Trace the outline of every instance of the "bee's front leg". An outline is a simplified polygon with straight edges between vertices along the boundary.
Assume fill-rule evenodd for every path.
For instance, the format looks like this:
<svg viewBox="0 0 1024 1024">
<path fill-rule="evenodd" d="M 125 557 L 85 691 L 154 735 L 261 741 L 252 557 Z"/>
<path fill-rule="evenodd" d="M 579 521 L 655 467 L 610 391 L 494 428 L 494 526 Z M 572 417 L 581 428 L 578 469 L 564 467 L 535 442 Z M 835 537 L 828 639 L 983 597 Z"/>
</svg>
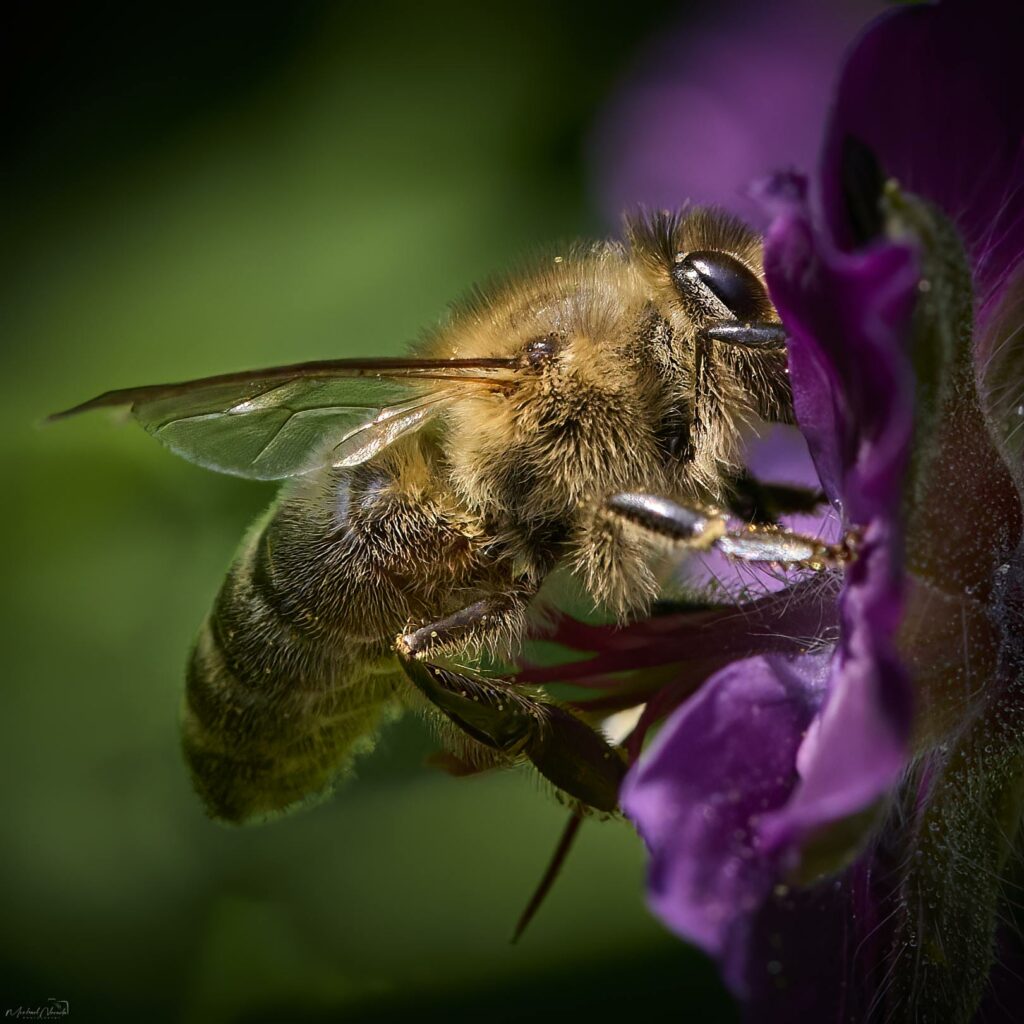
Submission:
<svg viewBox="0 0 1024 1024">
<path fill-rule="evenodd" d="M 398 637 L 394 648 L 407 676 L 423 696 L 470 738 L 507 758 L 525 757 L 552 783 L 582 805 L 610 813 L 617 808 L 619 788 L 627 766 L 621 753 L 576 715 L 541 694 L 527 692 L 505 681 L 447 667 L 429 660 L 429 656 L 459 643 L 465 635 L 475 636 L 490 623 L 492 628 L 500 631 L 502 616 L 509 613 L 498 596 L 477 602 L 441 620 Z"/>
<path fill-rule="evenodd" d="M 609 499 L 606 507 L 613 515 L 650 534 L 698 550 L 717 549 L 735 560 L 821 568 L 845 564 L 855 558 L 857 537 L 851 533 L 838 544 L 831 544 L 769 524 L 751 524 L 741 529 L 730 529 L 726 517 L 717 511 L 697 509 L 656 495 L 641 493 L 621 493 Z"/>
<path fill-rule="evenodd" d="M 828 500 L 820 489 L 794 485 L 773 483 L 761 480 L 744 470 L 730 480 L 726 502 L 729 510 L 735 517 L 745 521 L 761 524 L 774 524 L 784 515 L 813 513 Z"/>
<path fill-rule="evenodd" d="M 716 413 L 709 403 L 714 403 L 720 391 L 718 361 L 714 356 L 715 346 L 742 351 L 762 366 L 759 387 L 749 388 L 751 394 L 762 399 L 758 413 L 770 421 L 792 422 L 791 401 L 788 395 L 788 384 L 782 387 L 785 378 L 786 332 L 780 323 L 762 321 L 747 322 L 726 320 L 712 322 L 697 332 L 694 341 L 693 393 L 691 399 L 692 415 L 684 457 L 693 459 L 698 453 L 705 430 Z M 764 371 L 773 360 L 779 360 L 779 387 L 766 387 L 771 374 L 766 377 Z"/>
</svg>

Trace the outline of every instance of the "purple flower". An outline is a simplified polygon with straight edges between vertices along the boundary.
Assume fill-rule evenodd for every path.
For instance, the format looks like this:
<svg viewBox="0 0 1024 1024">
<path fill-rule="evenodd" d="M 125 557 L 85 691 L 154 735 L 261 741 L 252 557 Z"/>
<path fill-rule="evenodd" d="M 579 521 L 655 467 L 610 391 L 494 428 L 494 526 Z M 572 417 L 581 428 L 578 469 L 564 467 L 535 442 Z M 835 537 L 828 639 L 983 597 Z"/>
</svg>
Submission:
<svg viewBox="0 0 1024 1024">
<path fill-rule="evenodd" d="M 844 574 L 806 578 L 738 606 L 665 616 L 619 631 L 564 622 L 559 638 L 596 656 L 548 674 L 603 690 L 579 706 L 610 711 L 646 702 L 626 749 L 635 759 L 621 802 L 650 848 L 650 904 L 669 927 L 718 958 L 726 981 L 757 1019 L 971 1021 L 988 990 L 1007 875 L 1024 813 L 1024 469 L 1016 439 L 1024 413 L 1024 98 L 1016 71 L 1014 19 L 1009 3 L 952 3 L 899 9 L 875 20 L 850 53 L 842 71 L 812 186 L 788 172 L 760 190 L 771 218 L 764 247 L 769 290 L 790 336 L 790 367 L 796 413 L 823 488 L 859 548 Z M 661 722 L 659 734 L 642 750 L 649 728 Z"/>
<path fill-rule="evenodd" d="M 682 199 L 722 205 L 762 227 L 765 222 L 764 210 L 748 194 L 750 183 L 775 168 L 810 165 L 816 151 L 838 60 L 854 31 L 883 6 L 880 0 L 850 0 L 841 4 L 824 4 L 810 0 L 791 0 L 784 4 L 757 4 L 738 0 L 695 12 L 647 46 L 598 125 L 592 143 L 596 155 L 594 185 L 599 204 L 614 224 L 624 211 L 642 204 L 650 208 L 676 208 Z"/>
</svg>

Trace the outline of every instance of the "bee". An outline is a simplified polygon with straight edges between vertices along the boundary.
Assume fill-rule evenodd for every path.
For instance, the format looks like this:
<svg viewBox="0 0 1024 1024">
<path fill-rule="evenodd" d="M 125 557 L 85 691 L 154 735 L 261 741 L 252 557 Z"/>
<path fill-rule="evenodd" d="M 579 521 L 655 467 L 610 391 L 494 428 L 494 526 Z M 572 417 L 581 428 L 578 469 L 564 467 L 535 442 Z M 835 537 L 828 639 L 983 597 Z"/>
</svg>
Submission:
<svg viewBox="0 0 1024 1024">
<path fill-rule="evenodd" d="M 559 566 L 573 575 L 596 604 L 622 620 L 646 612 L 659 591 L 650 548 L 657 537 L 754 560 L 809 561 L 830 557 L 820 544 L 765 526 L 730 532 L 723 510 L 742 502 L 741 432 L 749 420 L 792 421 L 783 328 L 765 290 L 759 237 L 734 218 L 711 208 L 627 220 L 626 239 L 574 247 L 473 292 L 406 357 L 322 361 L 109 392 L 55 416 L 126 405 L 145 429 L 174 453 L 213 470 L 255 479 L 286 481 L 276 501 L 245 538 L 190 654 L 182 715 L 183 751 L 198 793 L 213 818 L 238 823 L 271 817 L 326 794 L 391 715 L 413 707 L 438 723 L 444 747 L 458 763 L 479 768 L 529 763 L 578 809 L 613 813 L 626 764 L 620 750 L 580 716 L 548 696 L 472 667 L 482 655 L 510 658 L 523 638 L 542 583 Z"/>
</svg>

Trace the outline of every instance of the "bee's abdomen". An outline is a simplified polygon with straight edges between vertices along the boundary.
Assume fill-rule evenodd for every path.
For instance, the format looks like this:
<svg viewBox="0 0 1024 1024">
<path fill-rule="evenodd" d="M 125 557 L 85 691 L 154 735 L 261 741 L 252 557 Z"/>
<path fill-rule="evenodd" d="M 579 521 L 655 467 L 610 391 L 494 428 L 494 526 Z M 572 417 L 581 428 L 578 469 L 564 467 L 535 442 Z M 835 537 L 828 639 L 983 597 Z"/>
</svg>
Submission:
<svg viewBox="0 0 1024 1024">
<path fill-rule="evenodd" d="M 197 790 L 213 817 L 239 823 L 267 817 L 329 792 L 333 780 L 348 768 L 355 755 L 370 746 L 374 735 L 393 702 L 397 676 L 380 657 L 383 651 L 354 639 L 350 643 L 325 628 L 313 611 L 303 611 L 290 589 L 276 582 L 268 565 L 269 545 L 265 534 L 272 522 L 249 538 L 226 579 L 212 613 L 202 627 L 188 667 L 182 726 L 184 752 Z"/>
</svg>

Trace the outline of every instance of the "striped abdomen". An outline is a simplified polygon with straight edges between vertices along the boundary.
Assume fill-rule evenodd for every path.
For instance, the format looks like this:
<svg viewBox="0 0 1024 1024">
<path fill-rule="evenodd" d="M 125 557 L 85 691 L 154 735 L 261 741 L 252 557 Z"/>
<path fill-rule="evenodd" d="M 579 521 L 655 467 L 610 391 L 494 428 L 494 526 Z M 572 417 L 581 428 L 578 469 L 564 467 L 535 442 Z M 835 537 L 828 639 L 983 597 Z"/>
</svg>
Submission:
<svg viewBox="0 0 1024 1024">
<path fill-rule="evenodd" d="M 300 516 L 298 522 L 284 503 L 256 526 L 247 538 L 200 633 L 189 664 L 182 724 L 184 753 L 198 791 L 213 817 L 239 823 L 268 816 L 328 791 L 333 778 L 346 769 L 359 750 L 368 748 L 380 723 L 394 703 L 398 669 L 387 656 L 387 643 L 347 636 L 337 626 L 337 600 L 345 596 L 344 573 L 346 538 Z M 275 553 L 278 547 L 286 557 L 283 565 Z"/>
</svg>

